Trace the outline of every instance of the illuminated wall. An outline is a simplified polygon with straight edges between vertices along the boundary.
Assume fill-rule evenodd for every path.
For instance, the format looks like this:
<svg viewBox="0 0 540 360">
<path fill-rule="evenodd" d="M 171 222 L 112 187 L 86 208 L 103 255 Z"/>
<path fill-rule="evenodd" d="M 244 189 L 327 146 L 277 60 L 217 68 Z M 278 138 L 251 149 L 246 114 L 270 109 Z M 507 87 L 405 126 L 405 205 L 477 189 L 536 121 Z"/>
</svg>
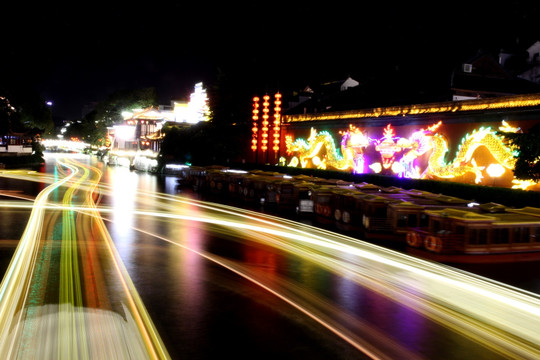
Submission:
<svg viewBox="0 0 540 360">
<path fill-rule="evenodd" d="M 284 160 L 288 166 L 348 171 L 359 173 L 374 173 L 409 178 L 446 180 L 493 186 L 540 190 L 540 187 L 533 183 L 514 179 L 513 172 L 516 150 L 508 146 L 503 136 L 497 134 L 497 130 L 508 131 L 515 131 L 519 128 L 514 124 L 502 121 L 495 128 L 472 123 L 445 123 L 438 121 L 425 126 L 411 125 L 394 126 L 390 123 L 383 127 L 360 127 L 350 124 L 341 130 L 331 132 L 312 127 L 308 135 L 296 137 L 289 132 L 285 137 L 286 155 Z"/>
<path fill-rule="evenodd" d="M 280 164 L 296 167 L 314 168 L 365 173 L 375 173 L 408 178 L 431 179 L 453 181 L 490 186 L 509 187 L 540 191 L 540 185 L 529 181 L 519 181 L 514 178 L 513 171 L 517 150 L 509 147 L 503 136 L 496 134 L 499 130 L 507 132 L 527 131 L 540 122 L 540 93 L 483 99 L 422 104 L 307 114 L 282 115 Z"/>
</svg>

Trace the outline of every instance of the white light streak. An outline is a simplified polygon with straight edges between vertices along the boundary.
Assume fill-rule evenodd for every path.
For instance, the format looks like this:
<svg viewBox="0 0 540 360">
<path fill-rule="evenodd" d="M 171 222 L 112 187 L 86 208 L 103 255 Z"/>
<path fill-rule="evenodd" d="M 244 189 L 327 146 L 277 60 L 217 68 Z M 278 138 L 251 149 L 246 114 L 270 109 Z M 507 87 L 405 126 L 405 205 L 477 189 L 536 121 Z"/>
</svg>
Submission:
<svg viewBox="0 0 540 360">
<path fill-rule="evenodd" d="M 140 198 L 154 198 L 157 210 L 138 209 L 128 210 L 132 216 L 139 218 L 150 218 L 177 223 L 205 223 L 239 234 L 238 238 L 258 242 L 281 249 L 319 264 L 327 269 L 410 307 L 414 310 L 509 357 L 540 357 L 540 339 L 537 334 L 540 327 L 540 296 L 523 290 L 444 266 L 412 257 L 349 237 L 272 216 L 219 204 L 215 204 L 164 194 L 156 194 L 139 191 Z M 158 233 L 135 227 L 135 229 L 183 248 L 218 264 L 253 282 L 306 314 L 362 351 L 377 357 L 378 352 L 368 347 L 359 338 L 342 331 L 340 326 L 312 311 L 306 303 L 290 297 L 284 292 L 252 274 L 240 264 L 223 259 L 205 251 L 191 248 L 179 239 L 166 238 Z M 103 216 L 106 221 L 113 212 L 112 208 L 66 205 L 46 203 L 43 198 L 47 193 L 36 198 L 33 213 L 53 209 L 71 210 L 96 217 Z M 1 173 L 2 176 L 51 182 L 54 178 L 34 173 Z M 73 178 L 78 168 L 72 168 L 72 174 L 50 188 L 61 186 L 74 186 Z M 1 207 L 28 208 L 33 205 L 26 202 L 0 202 Z M 100 184 L 97 189 L 104 194 L 112 194 L 112 187 Z M 0 303 L 5 298 L 4 282 L 9 282 L 5 278 L 0 295 Z M 91 185 L 79 183 L 78 188 L 83 190 Z M 189 211 L 195 206 L 205 212 Z M 11 273 L 6 278 L 12 278 L 15 274 Z M 36 224 L 35 231 L 40 231 Z M 24 255 L 18 254 L 17 259 Z"/>
</svg>

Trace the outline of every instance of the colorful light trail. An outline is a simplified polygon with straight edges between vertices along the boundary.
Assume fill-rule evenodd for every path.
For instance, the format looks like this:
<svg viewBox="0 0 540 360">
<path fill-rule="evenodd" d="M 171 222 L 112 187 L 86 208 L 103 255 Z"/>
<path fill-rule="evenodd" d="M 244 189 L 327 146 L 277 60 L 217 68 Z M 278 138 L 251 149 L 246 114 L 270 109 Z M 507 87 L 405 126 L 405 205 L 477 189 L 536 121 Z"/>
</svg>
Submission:
<svg viewBox="0 0 540 360">
<path fill-rule="evenodd" d="M 117 253 L 93 201 L 93 190 L 99 182 L 101 175 L 98 169 L 81 165 L 71 160 L 58 163 L 69 173 L 64 178 L 51 184 L 37 196 L 27 226 L 0 287 L 0 356 L 7 359 L 30 358 L 80 359 L 103 358 L 118 358 L 165 359 L 169 357 Z M 101 273 L 103 266 L 114 269 L 106 279 Z M 124 291 L 112 293 L 107 289 L 117 283 Z M 53 192 L 58 192 L 62 201 L 58 204 L 50 199 Z M 75 203 L 87 210 L 77 213 L 71 208 Z M 103 279 L 102 284 L 92 280 Z M 25 178 L 30 174 L 20 174 Z"/>
<path fill-rule="evenodd" d="M 114 208 L 96 205 L 93 200 L 96 192 L 111 196 L 113 188 L 99 183 L 99 170 L 66 160 L 62 166 L 69 170 L 61 180 L 35 173 L 5 173 L 1 175 L 52 182 L 35 200 L 30 221 L 0 289 L 1 353 L 11 358 L 22 357 L 34 346 L 39 351 L 69 358 L 92 358 L 97 353 L 103 358 L 128 358 L 136 348 L 147 358 L 163 358 L 167 354 L 107 232 L 104 221 L 114 221 Z M 493 351 L 510 358 L 534 358 L 540 356 L 540 340 L 536 334 L 540 324 L 540 296 L 496 282 L 408 256 L 355 239 L 283 219 L 246 210 L 171 195 L 141 191 L 134 207 L 124 209 L 138 219 L 153 219 L 163 224 L 170 223 L 179 226 L 190 224 L 205 224 L 242 240 L 272 247 L 316 263 L 334 273 L 406 306 L 428 318 L 472 339 Z M 410 359 L 418 357 L 364 321 L 344 312 L 334 304 L 328 304 L 299 284 L 285 278 L 269 278 L 265 273 L 242 262 L 221 257 L 203 248 L 196 248 L 185 238 L 171 238 L 160 233 L 159 228 L 145 229 L 138 220 L 135 230 L 190 252 L 229 270 L 263 288 L 311 318 L 362 352 L 374 358 L 387 358 L 399 353 Z M 39 284 L 39 280 L 49 276 L 36 266 L 37 259 L 50 258 L 52 266 L 55 250 L 61 254 L 59 274 L 66 274 L 56 306 L 50 299 L 47 305 L 40 297 L 51 297 Z M 112 281 L 119 281 L 123 293 L 120 308 L 113 306 L 115 295 L 107 294 L 107 285 Z M 48 329 L 46 337 L 34 344 L 28 334 L 29 329 Z M 64 225 L 62 239 L 54 239 L 52 225 L 60 222 Z M 107 263 L 114 271 L 118 279 L 110 280 L 100 270 Z M 134 344 L 112 345 L 112 339 L 118 340 L 119 334 L 126 338 L 136 339 Z M 3 207 L 32 207 L 29 202 L 0 202 Z M 63 188 L 59 203 L 49 201 L 49 194 Z M 98 322 L 108 330 L 104 334 L 95 333 Z M 17 311 L 17 307 L 26 309 L 26 316 Z M 34 269 L 29 273 L 23 271 L 31 265 Z M 17 336 L 9 335 L 15 328 Z M 123 315 L 128 321 L 119 321 Z"/>
</svg>

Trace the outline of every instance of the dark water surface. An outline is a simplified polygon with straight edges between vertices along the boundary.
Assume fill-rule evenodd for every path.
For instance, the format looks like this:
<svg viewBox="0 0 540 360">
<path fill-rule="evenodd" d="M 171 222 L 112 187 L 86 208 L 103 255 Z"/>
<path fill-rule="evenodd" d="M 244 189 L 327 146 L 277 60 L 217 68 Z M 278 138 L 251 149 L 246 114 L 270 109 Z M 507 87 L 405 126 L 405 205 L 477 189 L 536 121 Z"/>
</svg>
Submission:
<svg viewBox="0 0 540 360">
<path fill-rule="evenodd" d="M 351 331 L 364 331 L 368 327 L 370 336 L 377 334 L 400 343 L 403 348 L 423 358 L 458 359 L 492 359 L 498 356 L 455 332 L 429 320 L 407 307 L 383 296 L 304 258 L 220 231 L 219 227 L 199 223 L 135 216 L 129 211 L 137 208 L 154 209 L 157 201 L 143 192 L 160 192 L 196 198 L 196 194 L 178 190 L 176 177 L 133 172 L 121 167 L 106 167 L 97 163 L 104 171 L 103 181 L 111 186 L 112 196 L 103 196 L 101 206 L 111 206 L 114 212 L 106 217 L 111 221 L 106 223 L 118 251 L 172 358 L 211 359 L 223 357 L 269 359 L 281 358 L 292 359 L 358 359 L 367 358 L 345 341 L 262 287 L 200 254 L 209 254 L 228 262 L 240 264 L 271 283 L 286 284 L 299 294 L 313 296 L 323 313 L 337 306 L 351 316 L 346 325 Z M 539 262 L 530 263 L 494 265 L 489 264 L 460 266 L 465 270 L 540 294 Z M 30 210 L 0 209 L 1 244 L 0 249 L 0 271 L 5 272 L 18 239 L 22 234 Z M 9 181 L 0 177 L 0 189 L 17 188 L 34 197 L 44 187 L 37 183 Z M 181 210 L 200 215 L 206 215 L 202 209 L 192 208 Z M 163 239 L 174 239 L 183 245 L 178 246 Z"/>
</svg>

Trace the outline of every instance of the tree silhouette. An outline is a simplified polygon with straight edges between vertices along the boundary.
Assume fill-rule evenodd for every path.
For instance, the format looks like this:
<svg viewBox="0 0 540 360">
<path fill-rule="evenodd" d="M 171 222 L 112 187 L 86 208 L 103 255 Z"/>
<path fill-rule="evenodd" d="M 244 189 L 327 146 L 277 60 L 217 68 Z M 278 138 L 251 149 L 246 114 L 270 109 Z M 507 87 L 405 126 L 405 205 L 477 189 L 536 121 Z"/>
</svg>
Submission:
<svg viewBox="0 0 540 360">
<path fill-rule="evenodd" d="M 540 124 L 536 124 L 527 133 L 502 133 L 509 142 L 509 143 L 517 148 L 519 152 L 516 158 L 516 162 L 514 170 L 514 174 L 517 179 L 526 180 L 540 181 Z"/>
</svg>

